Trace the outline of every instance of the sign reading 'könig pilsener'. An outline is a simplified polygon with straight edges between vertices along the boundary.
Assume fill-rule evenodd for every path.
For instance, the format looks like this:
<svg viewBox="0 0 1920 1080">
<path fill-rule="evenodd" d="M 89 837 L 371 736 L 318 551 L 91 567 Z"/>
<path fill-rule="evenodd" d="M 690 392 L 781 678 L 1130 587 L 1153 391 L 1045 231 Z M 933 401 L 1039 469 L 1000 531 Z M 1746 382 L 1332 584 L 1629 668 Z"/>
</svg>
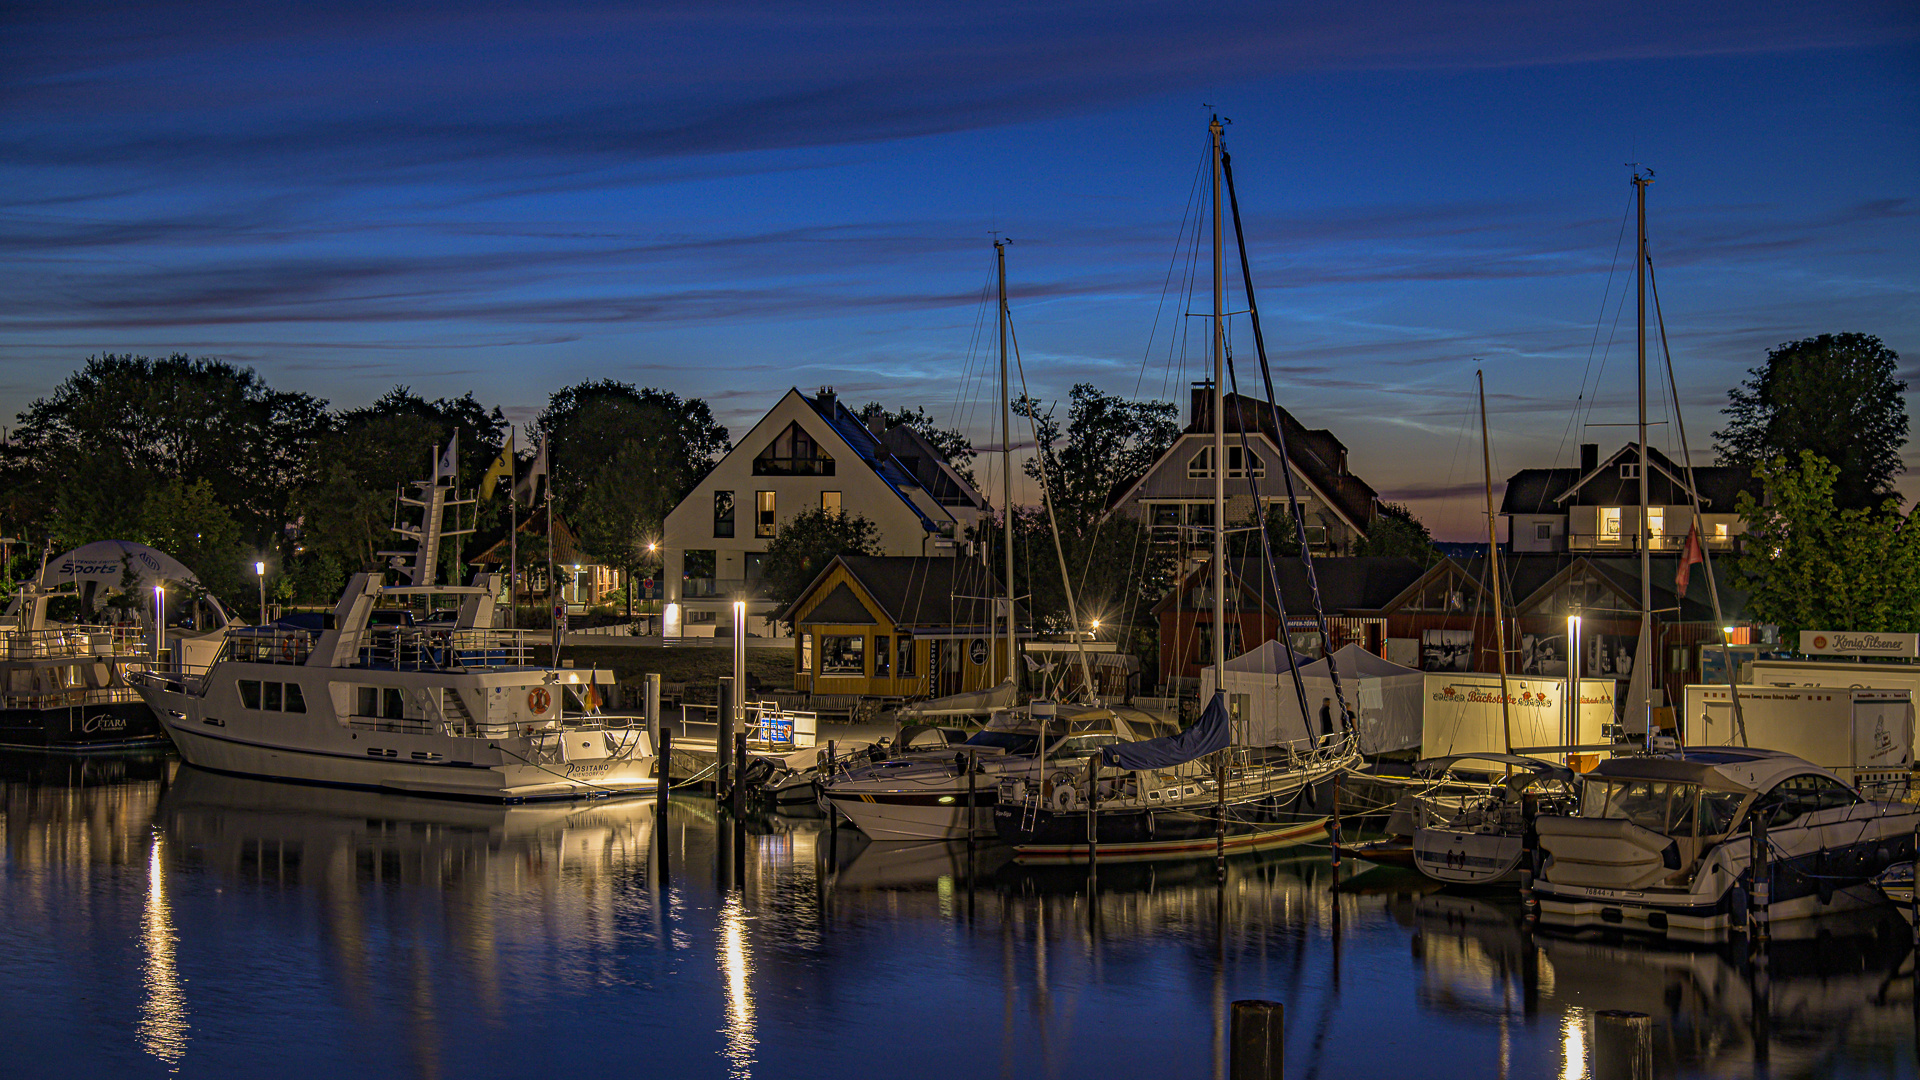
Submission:
<svg viewBox="0 0 1920 1080">
<path fill-rule="evenodd" d="M 1815 630 L 1803 630 L 1800 634 L 1800 651 L 1809 654 L 1915 658 L 1920 658 L 1920 634 L 1854 632 Z"/>
</svg>

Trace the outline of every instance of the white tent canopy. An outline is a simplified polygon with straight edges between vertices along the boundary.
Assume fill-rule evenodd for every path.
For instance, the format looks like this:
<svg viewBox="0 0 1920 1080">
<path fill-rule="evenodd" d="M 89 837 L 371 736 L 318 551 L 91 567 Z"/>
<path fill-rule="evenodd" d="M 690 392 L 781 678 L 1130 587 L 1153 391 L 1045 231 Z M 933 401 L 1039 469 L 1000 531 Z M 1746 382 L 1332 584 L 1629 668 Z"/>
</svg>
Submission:
<svg viewBox="0 0 1920 1080">
<path fill-rule="evenodd" d="M 122 540 L 104 540 L 87 544 L 47 561 L 37 581 L 43 604 L 47 595 L 69 586 L 78 591 L 90 584 L 94 586 L 95 594 L 101 597 L 129 586 L 146 594 L 156 585 L 188 586 L 199 591 L 200 582 L 194 573 L 172 556 L 144 544 Z M 231 619 L 212 593 L 205 593 L 204 599 L 212 609 L 219 624 L 224 627 Z M 17 599 L 8 612 L 17 614 L 19 604 Z M 31 624 L 37 625 L 41 618 L 35 615 Z"/>
<path fill-rule="evenodd" d="M 1214 666 L 1202 669 L 1200 698 L 1203 708 L 1217 689 L 1226 694 L 1229 712 L 1233 716 L 1235 741 L 1244 745 L 1267 746 L 1309 743 L 1315 735 L 1301 722 L 1293 681 L 1288 672 L 1300 659 L 1277 641 L 1270 640 L 1248 652 L 1225 662 L 1225 677 L 1217 683 Z"/>
<path fill-rule="evenodd" d="M 1419 747 L 1421 743 L 1425 673 L 1380 657 L 1351 642 L 1335 652 L 1332 658 L 1348 708 L 1353 712 L 1363 754 L 1376 754 Z M 1334 686 L 1326 658 L 1301 667 L 1300 675 L 1315 715 L 1310 730 L 1321 731 L 1325 725 L 1318 714 L 1321 703 L 1334 699 Z M 1282 704 L 1297 715 L 1298 700 L 1290 693 Z M 1338 705 L 1329 710 L 1337 727 Z"/>
</svg>

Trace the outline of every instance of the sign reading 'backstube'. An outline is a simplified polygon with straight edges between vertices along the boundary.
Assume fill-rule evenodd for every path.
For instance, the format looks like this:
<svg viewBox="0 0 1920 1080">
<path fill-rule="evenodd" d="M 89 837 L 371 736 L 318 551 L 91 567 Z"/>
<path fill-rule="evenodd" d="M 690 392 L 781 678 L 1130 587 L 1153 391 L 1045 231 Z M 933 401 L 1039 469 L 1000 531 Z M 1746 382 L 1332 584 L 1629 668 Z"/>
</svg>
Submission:
<svg viewBox="0 0 1920 1080">
<path fill-rule="evenodd" d="M 1913 634 L 1803 630 L 1800 635 L 1800 651 L 1806 654 L 1920 658 L 1920 634 Z"/>
</svg>

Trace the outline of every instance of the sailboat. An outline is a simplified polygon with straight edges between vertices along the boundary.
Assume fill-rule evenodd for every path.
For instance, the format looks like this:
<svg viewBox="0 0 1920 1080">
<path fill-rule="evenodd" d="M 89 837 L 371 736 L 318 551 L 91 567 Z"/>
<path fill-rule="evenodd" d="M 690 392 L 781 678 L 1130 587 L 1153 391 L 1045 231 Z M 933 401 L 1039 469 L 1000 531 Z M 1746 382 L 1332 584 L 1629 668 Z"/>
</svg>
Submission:
<svg viewBox="0 0 1920 1080">
<path fill-rule="evenodd" d="M 1217 690 L 1194 725 L 1177 735 L 1104 747 L 1081 766 L 1003 777 L 994 811 L 995 829 L 1023 863 L 1161 860 L 1288 846 L 1319 840 L 1326 835 L 1327 817 L 1314 811 L 1335 776 L 1358 760 L 1357 745 L 1350 728 L 1300 749 L 1236 746 L 1223 691 Z M 1215 661 L 1224 670 L 1228 645 L 1226 602 L 1226 462 L 1223 208 L 1220 189 L 1226 166 L 1222 124 L 1216 116 L 1210 124 L 1213 185 L 1213 512 L 1212 591 Z M 1102 764 L 1118 770 L 1102 777 Z"/>
<path fill-rule="evenodd" d="M 356 573 L 322 628 L 312 631 L 275 628 L 246 637 L 230 636 L 210 667 L 141 672 L 135 683 L 189 763 L 213 770 L 273 779 L 512 803 L 634 794 L 655 791 L 654 752 L 643 720 L 606 715 L 599 708 L 613 680 L 611 671 L 538 666 L 536 642 L 524 632 L 493 626 L 506 583 L 496 574 L 481 574 L 471 586 L 437 582 L 440 551 L 446 511 L 471 502 L 455 494 L 451 445 L 413 498 L 401 493 L 399 504 L 421 511 L 420 524 L 396 524 L 393 530 L 417 543 L 411 552 L 385 552 L 405 580 L 389 586 L 386 570 Z M 436 599 L 458 605 L 450 617 L 416 618 L 415 599 L 433 613 Z"/>
</svg>

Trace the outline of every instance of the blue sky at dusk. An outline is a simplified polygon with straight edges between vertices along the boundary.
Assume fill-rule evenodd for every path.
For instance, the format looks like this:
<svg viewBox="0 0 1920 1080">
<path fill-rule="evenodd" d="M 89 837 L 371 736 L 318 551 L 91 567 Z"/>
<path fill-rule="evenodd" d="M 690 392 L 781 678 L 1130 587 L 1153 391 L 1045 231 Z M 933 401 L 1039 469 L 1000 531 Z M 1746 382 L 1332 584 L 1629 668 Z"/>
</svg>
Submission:
<svg viewBox="0 0 1920 1080">
<path fill-rule="evenodd" d="M 1631 161 L 1654 168 L 1648 226 L 1691 444 L 1706 453 L 1728 389 L 1780 341 L 1851 329 L 1880 335 L 1920 388 L 1920 9 L 1911 4 L 1053 4 L 1049 5 L 440 3 L 396 3 L 10 4 L 0 88 L 0 414 L 9 418 L 98 351 L 216 355 L 256 367 L 272 385 L 359 406 L 400 382 L 430 397 L 471 392 L 525 420 L 560 386 L 604 376 L 705 398 L 738 435 L 790 385 L 915 406 L 990 442 L 987 339 L 977 336 L 995 229 L 1010 237 L 1009 286 L 1029 387 L 1048 400 L 1085 381 L 1117 394 L 1175 397 L 1202 372 L 1204 332 L 1175 288 L 1188 269 L 1180 232 L 1203 156 L 1209 104 L 1234 121 L 1228 130 L 1271 358 L 1284 405 L 1347 442 L 1355 471 L 1451 539 L 1477 534 L 1478 430 L 1468 422 L 1476 359 L 1486 367 L 1497 473 L 1572 461 L 1581 440 L 1617 446 L 1632 415 Z M 1258 379 L 1244 321 L 1233 331 L 1243 379 Z"/>
</svg>

